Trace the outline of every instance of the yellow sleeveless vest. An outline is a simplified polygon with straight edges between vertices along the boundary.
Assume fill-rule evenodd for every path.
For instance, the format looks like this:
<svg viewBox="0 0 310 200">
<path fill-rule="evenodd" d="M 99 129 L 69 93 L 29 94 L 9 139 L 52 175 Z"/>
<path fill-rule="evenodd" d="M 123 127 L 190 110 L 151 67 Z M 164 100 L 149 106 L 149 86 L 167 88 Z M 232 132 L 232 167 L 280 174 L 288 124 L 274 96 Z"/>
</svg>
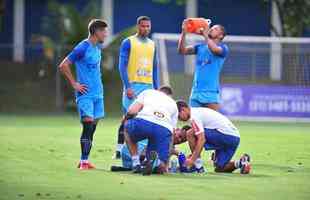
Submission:
<svg viewBox="0 0 310 200">
<path fill-rule="evenodd" d="M 130 52 L 127 71 L 128 69 L 128 74 L 129 82 L 133 82 L 142 83 L 152 84 L 153 80 L 152 75 L 153 77 L 153 63 L 155 47 L 153 40 L 147 39 L 147 42 L 143 42 L 138 39 L 136 35 L 134 35 L 129 37 L 130 45 Z"/>
</svg>

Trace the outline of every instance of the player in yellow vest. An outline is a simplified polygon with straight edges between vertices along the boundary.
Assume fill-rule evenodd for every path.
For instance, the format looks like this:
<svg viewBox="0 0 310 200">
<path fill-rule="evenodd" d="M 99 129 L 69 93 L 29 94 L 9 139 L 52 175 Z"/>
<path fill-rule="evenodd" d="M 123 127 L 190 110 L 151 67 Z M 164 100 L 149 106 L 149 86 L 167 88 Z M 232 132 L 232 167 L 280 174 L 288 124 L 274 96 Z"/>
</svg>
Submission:
<svg viewBox="0 0 310 200">
<path fill-rule="evenodd" d="M 157 89 L 159 85 L 158 74 L 158 68 L 155 53 L 155 45 L 153 41 L 148 37 L 150 33 L 151 29 L 151 19 L 146 16 L 141 16 L 137 18 L 137 33 L 123 40 L 120 48 L 119 63 L 119 68 L 120 74 L 123 84 L 123 96 L 122 101 L 123 113 L 126 114 L 130 105 L 132 104 L 135 98 L 142 92 L 147 89 Z M 118 135 L 118 143 L 116 149 L 115 158 L 120 158 L 120 152 L 124 142 L 124 127 L 123 123 L 119 126 Z"/>
</svg>

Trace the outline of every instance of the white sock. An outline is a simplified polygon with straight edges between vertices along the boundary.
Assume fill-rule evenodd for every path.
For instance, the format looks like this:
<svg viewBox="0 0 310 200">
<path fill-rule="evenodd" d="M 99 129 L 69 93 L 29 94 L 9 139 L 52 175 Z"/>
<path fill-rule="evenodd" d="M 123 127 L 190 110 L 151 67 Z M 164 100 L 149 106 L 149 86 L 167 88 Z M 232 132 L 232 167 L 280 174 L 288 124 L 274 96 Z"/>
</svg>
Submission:
<svg viewBox="0 0 310 200">
<path fill-rule="evenodd" d="M 240 160 L 238 160 L 234 162 L 235 169 L 236 168 L 240 168 L 241 167 L 240 164 Z"/>
<path fill-rule="evenodd" d="M 132 164 L 134 168 L 136 166 L 141 164 L 140 163 L 139 155 L 135 155 L 133 156 L 132 157 Z"/>
<path fill-rule="evenodd" d="M 203 165 L 203 160 L 200 158 L 198 158 L 195 162 L 194 164 L 197 169 L 200 169 Z"/>
<path fill-rule="evenodd" d="M 119 151 L 120 152 L 123 147 L 123 144 L 117 144 L 116 147 L 116 151 Z"/>
<path fill-rule="evenodd" d="M 160 159 L 157 159 L 154 164 L 155 164 L 155 167 L 158 167 L 161 163 Z"/>
<path fill-rule="evenodd" d="M 80 163 L 88 163 L 88 160 L 80 160 Z"/>
</svg>

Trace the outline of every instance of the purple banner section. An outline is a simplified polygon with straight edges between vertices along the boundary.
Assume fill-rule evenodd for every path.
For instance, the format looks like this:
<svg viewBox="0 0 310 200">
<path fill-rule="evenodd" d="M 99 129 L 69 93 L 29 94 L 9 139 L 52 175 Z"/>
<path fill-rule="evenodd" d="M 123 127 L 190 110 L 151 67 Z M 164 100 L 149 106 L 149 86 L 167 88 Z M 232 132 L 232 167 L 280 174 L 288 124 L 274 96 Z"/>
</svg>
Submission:
<svg viewBox="0 0 310 200">
<path fill-rule="evenodd" d="M 290 86 L 261 85 L 252 85 L 230 84 L 223 84 L 221 91 L 221 112 L 228 116 L 249 117 L 272 117 L 305 118 L 310 118 L 310 87 Z"/>
</svg>

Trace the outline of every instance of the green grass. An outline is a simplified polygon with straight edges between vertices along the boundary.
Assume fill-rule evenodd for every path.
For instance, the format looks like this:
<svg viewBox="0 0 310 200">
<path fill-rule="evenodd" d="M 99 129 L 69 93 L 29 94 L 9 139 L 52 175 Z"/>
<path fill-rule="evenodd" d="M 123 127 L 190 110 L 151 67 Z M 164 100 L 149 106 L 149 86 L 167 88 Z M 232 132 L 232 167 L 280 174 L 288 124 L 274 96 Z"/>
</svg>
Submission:
<svg viewBox="0 0 310 200">
<path fill-rule="evenodd" d="M 79 156 L 79 146 L 80 126 L 75 116 L 8 116 L 0 115 L 0 157 L 1 165 L 0 188 L 0 199 L 114 199 L 154 199 L 158 200 L 207 199 L 213 200 L 222 199 L 273 199 L 310 199 L 310 124 L 260 123 L 236 123 L 241 133 L 241 144 L 236 156 L 244 152 L 251 153 L 253 160 L 253 173 L 249 175 L 241 175 L 237 172 L 230 174 L 216 174 L 212 172 L 212 167 L 206 162 L 208 173 L 204 175 L 185 175 L 181 174 L 145 177 L 128 173 L 115 173 L 109 172 L 110 165 L 120 163 L 111 159 L 115 144 L 118 118 L 110 118 L 103 120 L 97 130 L 95 140 L 96 144 L 92 152 L 91 159 L 100 169 L 92 171 L 79 171 L 76 167 Z M 209 153 L 204 153 L 203 157 L 207 160 Z M 185 150 L 186 145 L 179 147 Z"/>
</svg>

